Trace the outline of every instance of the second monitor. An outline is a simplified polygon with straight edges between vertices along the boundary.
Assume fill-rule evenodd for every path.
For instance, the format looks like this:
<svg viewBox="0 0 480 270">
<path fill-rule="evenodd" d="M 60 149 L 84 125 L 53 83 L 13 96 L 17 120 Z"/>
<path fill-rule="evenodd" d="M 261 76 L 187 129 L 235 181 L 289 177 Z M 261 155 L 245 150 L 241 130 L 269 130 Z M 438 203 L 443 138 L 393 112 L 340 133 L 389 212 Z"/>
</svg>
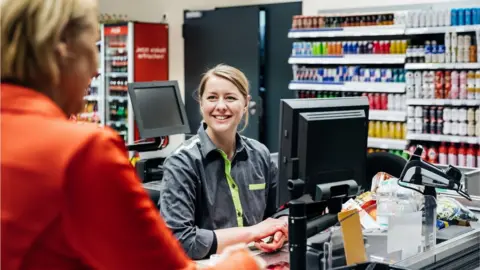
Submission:
<svg viewBox="0 0 480 270">
<path fill-rule="evenodd" d="M 280 206 L 305 194 L 310 194 L 313 200 L 321 200 L 324 195 L 333 196 L 337 193 L 347 193 L 354 196 L 353 192 L 357 193 L 366 186 L 366 166 L 368 131 L 368 118 L 369 106 L 367 98 L 356 97 L 354 98 L 322 99 L 287 99 L 281 101 L 281 132 L 279 157 L 279 176 L 277 188 L 277 204 Z M 356 182 L 357 190 L 351 190 L 347 184 L 336 187 L 334 183 L 352 181 Z M 325 190 L 318 190 L 318 185 L 324 185 L 332 183 L 332 188 L 325 195 Z M 295 190 L 295 181 L 303 185 Z"/>
</svg>

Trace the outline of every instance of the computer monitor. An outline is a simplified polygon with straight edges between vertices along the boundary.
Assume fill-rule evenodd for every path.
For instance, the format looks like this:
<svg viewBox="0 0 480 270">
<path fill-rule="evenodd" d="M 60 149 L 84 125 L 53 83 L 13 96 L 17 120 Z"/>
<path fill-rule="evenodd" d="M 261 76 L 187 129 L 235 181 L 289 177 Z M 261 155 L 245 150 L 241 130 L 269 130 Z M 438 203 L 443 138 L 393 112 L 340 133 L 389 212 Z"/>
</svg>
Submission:
<svg viewBox="0 0 480 270">
<path fill-rule="evenodd" d="M 190 131 L 184 104 L 181 97 L 177 81 L 158 81 L 154 82 L 137 82 L 128 84 L 128 89 L 136 121 L 140 135 L 143 139 L 155 138 L 177 134 L 189 133 Z"/>
<path fill-rule="evenodd" d="M 353 180 L 357 183 L 360 192 L 366 185 L 366 166 L 368 131 L 368 120 L 369 106 L 367 97 L 354 97 L 350 98 L 310 99 L 281 99 L 280 114 L 280 143 L 278 160 L 279 174 L 277 189 L 277 205 L 280 206 L 308 192 L 314 200 L 318 197 L 317 185 Z M 304 183 L 304 187 L 299 194 L 292 198 L 290 182 L 296 179 L 301 179 Z"/>
</svg>

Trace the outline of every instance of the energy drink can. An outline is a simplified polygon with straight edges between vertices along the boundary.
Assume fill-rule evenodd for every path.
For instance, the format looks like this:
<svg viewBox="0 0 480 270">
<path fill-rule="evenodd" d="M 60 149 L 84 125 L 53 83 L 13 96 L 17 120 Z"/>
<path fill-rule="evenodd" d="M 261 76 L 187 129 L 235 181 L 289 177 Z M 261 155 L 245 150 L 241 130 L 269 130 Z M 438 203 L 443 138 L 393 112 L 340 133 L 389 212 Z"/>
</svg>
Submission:
<svg viewBox="0 0 480 270">
<path fill-rule="evenodd" d="M 423 119 L 421 118 L 415 118 L 415 133 L 422 133 L 423 131 Z"/>
<path fill-rule="evenodd" d="M 438 57 L 437 59 L 438 53 L 438 46 L 433 40 L 431 47 L 431 63 L 438 63 Z"/>
<path fill-rule="evenodd" d="M 446 32 L 445 34 L 444 45 L 445 43 L 445 48 L 446 50 L 450 50 L 451 48 L 451 34 L 448 32 Z"/>
<path fill-rule="evenodd" d="M 387 94 L 383 93 L 380 96 L 380 108 L 378 109 L 385 110 L 386 110 L 388 106 L 388 98 Z"/>
<path fill-rule="evenodd" d="M 414 116 L 417 118 L 421 118 L 424 117 L 423 110 L 421 106 L 417 106 L 413 108 L 415 108 Z"/>
<path fill-rule="evenodd" d="M 381 82 L 381 69 L 378 68 L 376 69 L 375 70 L 373 78 L 374 82 Z"/>
<path fill-rule="evenodd" d="M 458 25 L 461 26 L 465 25 L 465 9 L 458 9 L 457 18 L 459 19 L 457 19 L 458 21 Z"/>
<path fill-rule="evenodd" d="M 437 121 L 435 133 L 438 134 L 442 134 L 443 132 L 443 121 L 439 119 Z"/>
<path fill-rule="evenodd" d="M 432 46 L 430 42 L 431 41 L 426 41 L 424 47 L 425 63 L 431 63 L 432 61 Z"/>
<path fill-rule="evenodd" d="M 407 86 L 413 86 L 415 84 L 414 73 L 411 71 L 407 71 L 405 77 L 405 79 Z"/>
<path fill-rule="evenodd" d="M 442 116 L 443 121 L 450 121 L 451 119 L 451 109 L 447 107 L 446 106 L 443 110 L 443 118 Z"/>
<path fill-rule="evenodd" d="M 319 82 L 323 82 L 324 80 L 324 69 L 322 68 L 318 68 L 317 71 L 317 79 Z"/>
<path fill-rule="evenodd" d="M 443 116 L 444 108 L 442 107 L 438 107 L 436 111 L 436 118 L 438 121 L 443 120 Z"/>
<path fill-rule="evenodd" d="M 415 94 L 415 89 L 414 85 L 407 85 L 406 92 L 406 94 L 407 98 L 412 99 L 410 98 L 414 98 Z"/>
<path fill-rule="evenodd" d="M 354 54 L 358 54 L 358 46 L 359 48 L 358 43 L 357 41 L 353 41 L 352 44 L 352 53 Z"/>
<path fill-rule="evenodd" d="M 472 8 L 472 24 L 477 25 L 475 24 L 480 24 L 480 8 Z"/>
<path fill-rule="evenodd" d="M 380 94 L 377 93 L 373 95 L 373 108 L 371 109 L 380 109 Z"/>
<path fill-rule="evenodd" d="M 421 85 L 422 81 L 422 72 L 420 71 L 416 71 L 414 74 L 414 84 L 417 85 Z"/>
<path fill-rule="evenodd" d="M 458 9 L 451 9 L 451 26 L 457 26 L 459 25 L 458 18 Z"/>
<path fill-rule="evenodd" d="M 445 61 L 445 45 L 438 45 L 437 58 L 437 62 L 440 63 L 444 63 Z"/>
<path fill-rule="evenodd" d="M 418 98 L 416 99 L 422 98 L 422 85 L 420 84 L 416 84 L 414 87 L 415 91 L 414 89 L 414 98 Z"/>
<path fill-rule="evenodd" d="M 429 115 L 430 117 L 428 118 L 432 121 L 436 121 L 437 119 L 437 113 L 436 115 L 437 108 L 435 107 L 430 107 Z"/>
<path fill-rule="evenodd" d="M 388 102 L 387 106 L 388 110 L 395 110 L 394 101 L 395 103 L 395 98 L 394 94 L 388 94 Z M 414 116 L 414 108 L 413 106 L 409 106 L 408 108 L 408 112 L 410 112 L 406 115 L 413 116 Z M 411 113 L 410 111 L 411 110 L 412 110 Z"/>
<path fill-rule="evenodd" d="M 472 23 L 472 9 L 470 8 L 466 8 L 465 11 L 465 25 L 471 25 Z"/>
</svg>

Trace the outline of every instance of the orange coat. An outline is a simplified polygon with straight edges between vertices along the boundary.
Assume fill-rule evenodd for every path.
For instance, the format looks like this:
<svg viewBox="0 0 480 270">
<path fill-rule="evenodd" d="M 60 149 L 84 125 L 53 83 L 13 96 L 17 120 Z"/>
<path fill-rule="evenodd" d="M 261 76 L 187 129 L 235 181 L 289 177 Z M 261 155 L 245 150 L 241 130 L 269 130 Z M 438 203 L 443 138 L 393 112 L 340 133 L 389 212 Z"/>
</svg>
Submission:
<svg viewBox="0 0 480 270">
<path fill-rule="evenodd" d="M 1 84 L 1 95 L 1 264 L 1 270 L 34 269 L 105 269 L 119 270 L 156 269 L 195 269 L 195 264 L 189 260 L 180 246 L 165 225 L 154 205 L 143 189 L 128 159 L 123 141 L 113 131 L 100 129 L 93 125 L 80 125 L 70 122 L 58 106 L 45 96 L 33 90 L 9 84 Z M 253 260 L 241 252 L 219 265 L 217 269 L 255 269 Z"/>
</svg>

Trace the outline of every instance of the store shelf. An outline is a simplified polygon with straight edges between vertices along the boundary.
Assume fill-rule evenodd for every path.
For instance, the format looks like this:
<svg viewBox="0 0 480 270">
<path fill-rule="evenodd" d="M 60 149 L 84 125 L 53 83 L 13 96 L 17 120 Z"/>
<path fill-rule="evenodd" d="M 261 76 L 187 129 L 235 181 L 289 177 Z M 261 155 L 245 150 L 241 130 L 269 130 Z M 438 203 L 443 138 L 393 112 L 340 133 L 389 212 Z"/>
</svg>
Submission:
<svg viewBox="0 0 480 270">
<path fill-rule="evenodd" d="M 128 77 L 128 73 L 126 72 L 109 72 L 105 74 L 109 77 Z"/>
<path fill-rule="evenodd" d="M 398 111 L 380 110 L 370 110 L 369 113 L 369 120 L 390 121 L 400 122 L 404 122 L 406 119 L 406 112 L 402 111 Z"/>
<path fill-rule="evenodd" d="M 405 83 L 382 83 L 360 82 L 347 82 L 339 83 L 329 82 L 325 83 L 319 82 L 292 81 L 289 85 L 289 90 L 298 90 L 335 91 L 367 92 L 397 93 L 405 93 Z"/>
<path fill-rule="evenodd" d="M 313 56 L 293 56 L 289 58 L 289 64 L 404 64 L 406 58 L 405 54 L 348 54 L 346 55 L 335 55 Z"/>
<path fill-rule="evenodd" d="M 108 121 L 108 125 L 111 126 L 115 126 L 119 127 L 123 125 L 123 126 L 127 125 L 127 121 L 125 120 L 123 121 Z"/>
<path fill-rule="evenodd" d="M 449 135 L 424 134 L 418 134 L 410 133 L 408 134 L 407 135 L 407 139 L 410 140 L 430 141 L 439 142 L 467 143 L 472 144 L 478 144 L 480 141 L 478 137 L 457 136 Z"/>
<path fill-rule="evenodd" d="M 471 100 L 449 99 L 407 99 L 406 104 L 409 105 L 423 105 L 428 106 L 432 105 L 441 106 L 447 105 L 452 106 L 475 106 L 480 105 L 480 100 Z"/>
<path fill-rule="evenodd" d="M 122 97 L 116 96 L 109 96 L 108 99 L 110 101 L 119 101 L 123 102 L 128 100 L 128 97 L 126 97 L 120 96 Z"/>
<path fill-rule="evenodd" d="M 96 114 L 99 114 L 96 112 L 82 112 L 84 113 L 80 113 L 80 117 L 84 117 L 87 118 L 92 117 Z"/>
<path fill-rule="evenodd" d="M 426 70 L 447 69 L 480 69 L 480 63 L 408 63 L 405 65 L 405 69 L 410 70 L 423 70 L 428 69 Z"/>
<path fill-rule="evenodd" d="M 84 100 L 91 101 L 97 101 L 99 100 L 99 96 L 95 95 L 87 95 L 89 96 L 84 96 Z"/>
<path fill-rule="evenodd" d="M 305 30 L 305 29 L 294 30 L 290 30 L 288 34 L 288 38 L 307 38 L 330 37 L 343 37 L 368 36 L 403 35 L 405 32 L 405 25 L 391 25 L 387 26 L 372 26 L 354 27 L 334 28 L 312 29 Z"/>
<path fill-rule="evenodd" d="M 466 25 L 464 26 L 455 26 L 433 27 L 411 28 L 407 28 L 405 31 L 405 35 L 411 35 L 428 34 L 432 34 L 450 32 L 469 32 L 473 31 L 480 30 L 480 25 Z"/>
<path fill-rule="evenodd" d="M 407 141 L 405 140 L 388 139 L 380 138 L 375 138 L 369 137 L 368 140 L 368 147 L 371 148 L 385 149 L 390 150 L 388 149 L 395 150 L 404 150 L 407 146 Z"/>
</svg>

